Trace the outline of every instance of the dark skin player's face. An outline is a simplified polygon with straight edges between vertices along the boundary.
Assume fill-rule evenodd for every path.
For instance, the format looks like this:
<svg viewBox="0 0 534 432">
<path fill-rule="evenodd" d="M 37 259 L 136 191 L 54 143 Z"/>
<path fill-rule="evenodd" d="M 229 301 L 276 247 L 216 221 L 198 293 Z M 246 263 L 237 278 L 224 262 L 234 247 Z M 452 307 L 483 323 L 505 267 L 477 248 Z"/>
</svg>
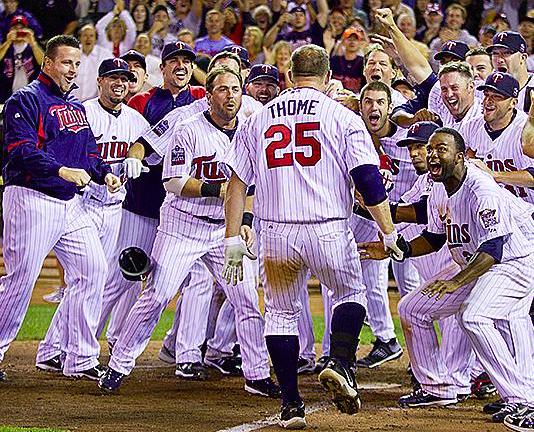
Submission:
<svg viewBox="0 0 534 432">
<path fill-rule="evenodd" d="M 428 171 L 427 162 L 427 152 L 426 143 L 414 143 L 408 145 L 409 154 L 413 165 L 418 175 L 422 175 Z"/>
<path fill-rule="evenodd" d="M 434 181 L 444 183 L 451 179 L 459 168 L 463 169 L 463 164 L 464 154 L 457 151 L 453 136 L 446 133 L 434 133 L 430 138 L 427 147 L 427 158 L 428 170 L 431 176 Z"/>
</svg>

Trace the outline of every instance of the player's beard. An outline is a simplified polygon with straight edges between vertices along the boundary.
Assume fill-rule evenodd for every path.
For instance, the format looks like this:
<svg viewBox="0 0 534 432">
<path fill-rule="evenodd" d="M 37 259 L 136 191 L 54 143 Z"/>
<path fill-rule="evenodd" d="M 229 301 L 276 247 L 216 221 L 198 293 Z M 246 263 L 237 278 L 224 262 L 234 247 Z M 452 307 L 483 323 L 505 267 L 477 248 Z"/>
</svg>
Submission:
<svg viewBox="0 0 534 432">
<path fill-rule="evenodd" d="M 231 121 L 236 117 L 241 105 L 241 101 L 236 101 L 235 107 L 234 108 L 230 110 L 224 107 L 224 105 L 213 105 L 212 109 L 215 111 L 215 114 L 226 122 L 230 122 Z"/>
</svg>

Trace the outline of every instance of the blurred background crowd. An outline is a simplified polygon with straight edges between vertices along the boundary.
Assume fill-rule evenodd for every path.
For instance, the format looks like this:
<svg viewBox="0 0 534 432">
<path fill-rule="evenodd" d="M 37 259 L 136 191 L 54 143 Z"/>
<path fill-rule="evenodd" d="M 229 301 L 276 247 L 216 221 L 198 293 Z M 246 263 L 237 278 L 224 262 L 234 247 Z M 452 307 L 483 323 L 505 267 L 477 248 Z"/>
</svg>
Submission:
<svg viewBox="0 0 534 432">
<path fill-rule="evenodd" d="M 436 71 L 439 65 L 433 57 L 447 41 L 464 41 L 469 47 L 488 46 L 497 32 L 509 29 L 519 31 L 528 43 L 528 71 L 534 71 L 534 0 L 447 0 L 437 3 L 426 0 L 307 0 L 18 0 L 2 0 L 0 4 L 0 103 L 37 76 L 43 57 L 43 46 L 49 38 L 60 33 L 77 35 L 81 43 L 82 57 L 76 92 L 81 102 L 97 96 L 96 78 L 99 65 L 104 58 L 120 56 L 133 49 L 145 55 L 147 77 L 144 88 L 161 85 L 160 57 L 163 46 L 169 42 L 182 41 L 193 47 L 197 55 L 193 84 L 204 85 L 205 71 L 211 57 L 229 45 L 239 45 L 247 49 L 249 64 L 275 64 L 280 72 L 280 86 L 283 90 L 289 84 L 286 78 L 291 52 L 300 45 L 314 43 L 325 47 L 330 54 L 333 74 L 347 89 L 357 93 L 365 83 L 365 56 L 374 42 L 385 42 L 379 38 L 381 31 L 373 12 L 382 6 L 391 8 L 399 28 L 429 60 Z M 411 82 L 403 79 L 400 66 L 392 80 L 395 88 L 410 98 Z M 375 68 L 390 60 L 377 59 Z"/>
</svg>

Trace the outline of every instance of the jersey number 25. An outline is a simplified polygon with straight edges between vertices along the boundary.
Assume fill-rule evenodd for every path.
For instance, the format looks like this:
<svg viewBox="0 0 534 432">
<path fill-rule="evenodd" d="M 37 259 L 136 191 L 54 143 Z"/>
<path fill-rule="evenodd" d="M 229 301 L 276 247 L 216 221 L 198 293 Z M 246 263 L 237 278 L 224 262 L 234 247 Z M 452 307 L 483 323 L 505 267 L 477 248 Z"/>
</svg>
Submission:
<svg viewBox="0 0 534 432">
<path fill-rule="evenodd" d="M 270 126 L 264 134 L 265 139 L 271 139 L 278 135 L 277 139 L 269 143 L 265 149 L 267 164 L 268 169 L 290 166 L 294 165 L 295 162 L 302 166 L 314 166 L 321 158 L 321 144 L 315 137 L 305 135 L 306 132 L 320 130 L 320 126 L 319 122 L 303 122 L 295 124 L 294 139 L 296 149 L 284 152 L 283 150 L 287 148 L 292 140 L 292 130 L 287 126 L 283 124 L 278 124 Z M 296 151 L 300 146 L 303 151 Z M 305 151 L 306 147 L 312 151 Z"/>
</svg>

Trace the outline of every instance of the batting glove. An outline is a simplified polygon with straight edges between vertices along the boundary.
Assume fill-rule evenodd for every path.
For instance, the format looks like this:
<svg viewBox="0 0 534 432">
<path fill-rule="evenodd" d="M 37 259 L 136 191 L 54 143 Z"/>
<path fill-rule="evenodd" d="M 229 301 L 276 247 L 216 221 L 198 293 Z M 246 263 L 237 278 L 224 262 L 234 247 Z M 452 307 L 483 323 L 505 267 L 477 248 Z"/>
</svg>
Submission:
<svg viewBox="0 0 534 432">
<path fill-rule="evenodd" d="M 124 172 L 127 178 L 135 179 L 140 177 L 141 173 L 145 172 L 149 172 L 149 167 L 143 166 L 141 160 L 134 158 L 126 158 L 123 162 L 123 166 Z"/>
<path fill-rule="evenodd" d="M 396 230 L 393 230 L 393 232 L 389 234 L 383 234 L 383 242 L 385 250 L 390 252 L 392 258 L 396 261 L 402 262 L 404 259 L 404 252 L 399 246 L 398 242 L 400 238 L 404 239 L 398 234 Z"/>
<path fill-rule="evenodd" d="M 243 255 L 253 260 L 257 258 L 244 244 L 240 236 L 225 238 L 225 262 L 223 270 L 223 277 L 229 284 L 236 285 L 243 280 Z"/>
</svg>

